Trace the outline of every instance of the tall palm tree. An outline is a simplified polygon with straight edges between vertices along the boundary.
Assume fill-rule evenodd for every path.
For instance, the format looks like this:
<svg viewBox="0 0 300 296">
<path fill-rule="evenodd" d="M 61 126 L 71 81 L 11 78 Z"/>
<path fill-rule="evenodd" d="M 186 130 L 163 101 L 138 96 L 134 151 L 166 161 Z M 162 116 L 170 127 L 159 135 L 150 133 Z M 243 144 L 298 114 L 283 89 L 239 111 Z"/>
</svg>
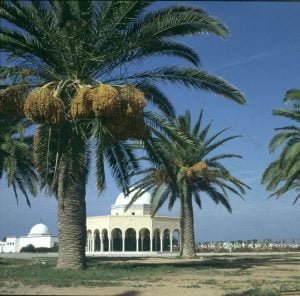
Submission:
<svg viewBox="0 0 300 296">
<path fill-rule="evenodd" d="M 242 105 L 246 100 L 237 89 L 221 79 L 196 68 L 199 64 L 199 56 L 189 47 L 173 39 L 177 37 L 207 33 L 212 33 L 222 38 L 228 35 L 226 27 L 218 20 L 199 8 L 178 5 L 154 11 L 147 10 L 152 1 L 15 1 L 0 1 L 0 15 L 2 23 L 0 30 L 0 50 L 6 53 L 7 62 L 13 61 L 10 65 L 1 68 L 0 75 L 2 79 L 3 97 L 25 98 L 24 110 L 27 117 L 38 124 L 35 136 L 36 165 L 41 179 L 41 186 L 58 198 L 58 223 L 59 253 L 57 266 L 61 268 L 85 268 L 86 217 L 85 192 L 90 152 L 95 150 L 96 160 L 97 187 L 100 193 L 105 187 L 104 159 L 107 160 L 118 185 L 124 190 L 128 191 L 128 173 L 137 167 L 137 163 L 126 140 L 130 138 L 144 139 L 146 148 L 153 151 L 149 130 L 162 122 L 159 117 L 148 112 L 143 112 L 146 102 L 152 103 L 168 116 L 174 116 L 173 106 L 154 83 L 159 82 L 176 83 L 201 90 L 210 91 L 224 96 Z M 171 56 L 180 58 L 191 63 L 194 67 L 165 66 L 153 69 L 148 67 L 141 71 L 135 66 L 154 56 Z"/>
<path fill-rule="evenodd" d="M 225 158 L 241 158 L 239 155 L 226 153 L 211 155 L 216 149 L 221 147 L 225 143 L 239 136 L 231 136 L 220 139 L 217 138 L 227 130 L 225 129 L 213 135 L 210 134 L 211 123 L 202 129 L 202 120 L 203 112 L 201 111 L 199 118 L 194 127 L 192 127 L 190 113 L 186 112 L 184 116 L 179 116 L 177 120 L 174 120 L 174 125 L 182 132 L 189 136 L 191 142 L 183 145 L 158 135 L 157 142 L 157 148 L 164 157 L 166 161 L 156 160 L 151 160 L 152 165 L 148 168 L 139 171 L 137 175 L 141 174 L 144 176 L 133 185 L 133 189 L 135 193 L 128 207 L 146 191 L 152 191 L 152 203 L 154 206 L 152 214 L 154 216 L 158 209 L 167 202 L 170 210 L 172 208 L 176 200 L 180 199 L 181 211 L 181 252 L 184 257 L 191 257 L 195 255 L 194 217 L 193 212 L 193 200 L 201 210 L 202 204 L 201 199 L 205 193 L 217 204 L 221 203 L 230 213 L 232 210 L 229 201 L 228 193 L 233 193 L 241 197 L 245 194 L 245 188 L 250 188 L 231 174 L 221 162 Z"/>
<path fill-rule="evenodd" d="M 34 196 L 37 192 L 36 188 L 37 182 L 37 178 L 34 167 L 32 148 L 30 139 L 25 137 L 24 135 L 26 123 L 21 120 L 9 118 L 2 118 L 0 120 L 0 180 L 5 177 L 8 187 L 12 187 L 17 203 L 19 199 L 19 191 L 23 194 L 29 207 L 30 205 L 29 194 Z"/>
<path fill-rule="evenodd" d="M 300 90 L 292 89 L 287 92 L 284 99 L 284 103 L 294 102 L 292 110 L 286 109 L 277 109 L 273 110 L 273 115 L 282 117 L 293 120 L 296 124 L 275 129 L 280 132 L 273 137 L 270 142 L 269 147 L 270 152 L 272 153 L 278 148 L 282 147 L 279 157 L 271 163 L 265 171 L 262 177 L 262 183 L 265 184 L 268 191 L 275 191 L 270 195 L 279 198 L 289 191 L 295 191 L 296 193 L 294 204 L 299 200 L 300 196 L 300 127 L 296 125 L 300 122 Z"/>
</svg>

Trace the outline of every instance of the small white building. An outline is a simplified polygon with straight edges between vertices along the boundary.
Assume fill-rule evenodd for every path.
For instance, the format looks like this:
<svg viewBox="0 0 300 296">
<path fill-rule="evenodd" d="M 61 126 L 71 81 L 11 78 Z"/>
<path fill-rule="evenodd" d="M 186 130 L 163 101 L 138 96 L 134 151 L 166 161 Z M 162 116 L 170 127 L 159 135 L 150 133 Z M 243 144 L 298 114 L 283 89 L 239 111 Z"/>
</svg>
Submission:
<svg viewBox="0 0 300 296">
<path fill-rule="evenodd" d="M 36 248 L 44 247 L 49 248 L 53 247 L 57 241 L 57 236 L 51 235 L 48 228 L 45 224 L 40 223 L 33 226 L 27 236 L 19 236 L 21 237 L 13 236 L 7 237 L 5 242 L 0 242 L 0 253 L 19 253 L 22 248 L 27 246 L 31 244 Z"/>
<path fill-rule="evenodd" d="M 151 197 L 150 193 L 146 192 L 131 206 L 125 211 L 134 193 L 126 197 L 123 193 L 119 194 L 115 202 L 111 207 L 111 214 L 106 216 L 101 216 L 87 217 L 87 237 L 86 252 L 90 254 L 114 255 L 118 256 L 130 251 L 128 254 L 146 253 L 151 254 L 165 252 L 178 252 L 180 248 L 180 217 L 162 216 L 157 215 L 151 217 L 152 210 L 151 203 Z"/>
</svg>

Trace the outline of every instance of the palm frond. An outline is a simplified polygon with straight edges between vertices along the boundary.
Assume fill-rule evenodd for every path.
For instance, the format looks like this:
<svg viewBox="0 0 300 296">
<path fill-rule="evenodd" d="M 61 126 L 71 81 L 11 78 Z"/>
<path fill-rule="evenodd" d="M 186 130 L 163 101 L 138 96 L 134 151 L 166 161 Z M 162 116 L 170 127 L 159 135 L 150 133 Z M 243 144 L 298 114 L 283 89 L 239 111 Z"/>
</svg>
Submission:
<svg viewBox="0 0 300 296">
<path fill-rule="evenodd" d="M 228 37 L 228 30 L 219 20 L 209 15 L 202 9 L 196 7 L 176 6 L 149 13 L 142 18 L 133 23 L 128 31 L 131 34 L 143 36 L 149 36 L 157 38 L 180 36 L 190 34 L 213 33 L 223 38 Z"/>
<path fill-rule="evenodd" d="M 294 101 L 300 101 L 300 90 L 298 89 L 291 89 L 286 92 L 283 102 L 284 100 L 284 103 L 288 103 Z"/>
<path fill-rule="evenodd" d="M 148 101 L 149 101 L 159 108 L 166 116 L 171 117 L 175 117 L 175 112 L 174 108 L 167 97 L 163 94 L 161 90 L 160 90 L 153 84 L 144 82 L 144 83 L 137 84 L 137 86 L 145 95 Z"/>
<path fill-rule="evenodd" d="M 295 111 L 283 109 L 275 109 L 277 110 L 273 110 L 273 115 L 285 117 L 290 119 L 295 120 L 299 122 L 300 120 L 300 111 L 295 110 Z"/>
<path fill-rule="evenodd" d="M 179 67 L 174 66 L 172 67 L 165 67 L 159 68 L 154 70 L 146 71 L 139 73 L 126 77 L 127 81 L 138 81 L 139 83 L 144 82 L 156 81 L 157 82 L 166 82 L 177 83 L 185 86 L 186 87 L 191 87 L 205 91 L 211 91 L 214 93 L 221 95 L 234 101 L 240 104 L 245 104 L 245 99 L 241 92 L 239 91 L 233 86 L 229 84 L 224 80 L 215 76 L 211 75 L 204 71 L 195 68 L 191 68 Z M 105 82 L 116 82 L 122 80 L 122 77 L 112 79 Z"/>
</svg>

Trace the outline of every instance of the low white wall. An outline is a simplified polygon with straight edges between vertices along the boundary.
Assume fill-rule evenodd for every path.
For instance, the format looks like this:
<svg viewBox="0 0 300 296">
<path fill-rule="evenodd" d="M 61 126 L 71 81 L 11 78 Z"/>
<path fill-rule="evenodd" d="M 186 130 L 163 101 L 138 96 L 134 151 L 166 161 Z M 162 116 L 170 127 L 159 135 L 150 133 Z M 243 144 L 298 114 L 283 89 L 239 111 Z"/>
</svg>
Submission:
<svg viewBox="0 0 300 296">
<path fill-rule="evenodd" d="M 2 252 L 7 253 L 14 253 L 17 251 L 18 243 L 17 245 L 18 241 L 18 238 L 16 237 L 7 237 L 6 241 L 2 246 Z"/>
<path fill-rule="evenodd" d="M 20 251 L 22 247 L 25 247 L 31 244 L 36 248 L 43 247 L 49 248 L 53 247 L 54 243 L 57 242 L 57 238 L 56 237 L 46 236 L 33 236 L 31 237 L 27 236 L 29 237 L 20 237 L 19 247 L 18 252 Z"/>
</svg>

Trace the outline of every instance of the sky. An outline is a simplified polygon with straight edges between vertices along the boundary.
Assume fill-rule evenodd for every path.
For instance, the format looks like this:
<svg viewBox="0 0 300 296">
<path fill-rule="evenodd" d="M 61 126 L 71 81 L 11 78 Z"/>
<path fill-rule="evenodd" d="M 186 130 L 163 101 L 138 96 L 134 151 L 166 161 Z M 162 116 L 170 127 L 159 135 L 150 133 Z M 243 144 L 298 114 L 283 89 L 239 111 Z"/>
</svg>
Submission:
<svg viewBox="0 0 300 296">
<path fill-rule="evenodd" d="M 300 32 L 299 25 L 300 3 L 234 2 L 198 2 L 181 1 L 181 4 L 197 6 L 201 7 L 224 22 L 230 30 L 230 36 L 226 41 L 211 35 L 205 35 L 181 38 L 181 40 L 193 47 L 200 56 L 203 70 L 223 78 L 240 89 L 247 98 L 247 105 L 241 106 L 221 96 L 182 87 L 165 84 L 160 85 L 161 90 L 166 93 L 174 105 L 177 115 L 189 109 L 195 122 L 201 110 L 204 109 L 204 121 L 208 123 L 212 118 L 213 122 L 212 133 L 230 126 L 225 135 L 240 135 L 244 136 L 227 143 L 219 152 L 239 153 L 244 158 L 224 162 L 233 174 L 248 184 L 251 188 L 243 200 L 235 196 L 229 197 L 234 212 L 230 215 L 222 206 L 216 205 L 207 198 L 203 198 L 203 209 L 194 208 L 196 241 L 222 241 L 245 239 L 300 239 L 300 203 L 293 206 L 293 193 L 287 194 L 281 199 L 268 198 L 269 194 L 260 183 L 262 173 L 269 163 L 278 155 L 268 153 L 268 143 L 275 133 L 274 128 L 291 124 L 288 120 L 272 116 L 272 109 L 286 107 L 282 102 L 285 92 L 292 88 L 300 88 Z M 0 238 L 12 235 L 26 235 L 34 224 L 41 222 L 46 223 L 53 234 L 57 234 L 57 201 L 52 197 L 46 197 L 42 193 L 37 197 L 31 199 L 32 207 L 28 208 L 23 198 L 17 206 L 12 190 L 7 188 L 4 180 L 0 180 Z M 106 191 L 100 196 L 96 193 L 93 167 L 88 182 L 86 199 L 88 216 L 105 215 L 110 213 L 110 208 L 119 194 L 119 190 L 115 185 L 111 177 L 108 178 Z M 180 59 L 162 58 L 154 58 L 145 64 L 156 68 L 164 63 L 171 65 L 189 65 Z M 164 208 L 159 213 L 164 215 L 179 216 L 178 203 L 171 212 Z M 162 8 L 179 2 L 158 2 L 152 5 L 151 9 Z"/>
</svg>

